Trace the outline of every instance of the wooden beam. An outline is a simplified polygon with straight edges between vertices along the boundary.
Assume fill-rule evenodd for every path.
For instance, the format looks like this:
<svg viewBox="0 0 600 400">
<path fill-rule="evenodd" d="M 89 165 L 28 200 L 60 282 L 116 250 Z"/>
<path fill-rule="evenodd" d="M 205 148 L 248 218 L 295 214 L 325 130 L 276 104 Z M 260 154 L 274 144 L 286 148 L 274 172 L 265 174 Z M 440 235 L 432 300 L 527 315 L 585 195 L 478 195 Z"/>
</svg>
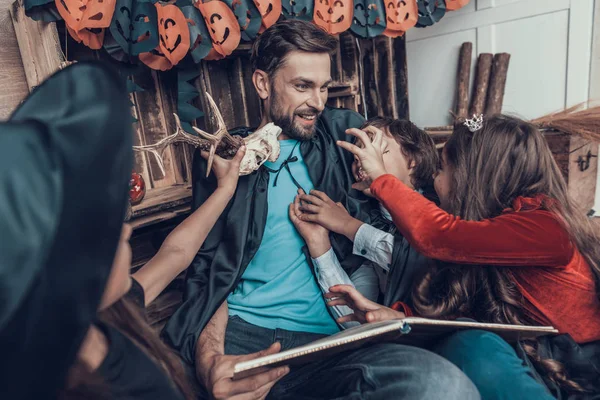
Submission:
<svg viewBox="0 0 600 400">
<path fill-rule="evenodd" d="M 471 66 L 472 50 L 473 46 L 471 42 L 466 42 L 462 44 L 460 51 L 457 73 L 456 96 L 455 119 L 463 119 L 467 117 L 468 109 L 470 75 Z"/>
<path fill-rule="evenodd" d="M 30 91 L 37 86 L 56 71 L 59 69 L 63 58 L 55 23 L 48 23 L 35 21 L 25 15 L 25 9 L 23 5 L 22 0 L 18 0 L 11 5 L 10 10 L 12 20 L 16 35 L 25 72 L 27 83 Z"/>
<path fill-rule="evenodd" d="M 485 115 L 489 115 L 501 113 L 505 88 L 509 63 L 510 59 L 510 54 L 506 53 L 499 53 L 494 56 L 486 103 Z"/>
<path fill-rule="evenodd" d="M 481 53 L 479 56 L 476 68 L 476 72 L 472 94 L 471 105 L 468 115 L 470 117 L 475 114 L 483 114 L 485 109 L 485 105 L 491 71 L 493 56 L 491 53 Z"/>
</svg>

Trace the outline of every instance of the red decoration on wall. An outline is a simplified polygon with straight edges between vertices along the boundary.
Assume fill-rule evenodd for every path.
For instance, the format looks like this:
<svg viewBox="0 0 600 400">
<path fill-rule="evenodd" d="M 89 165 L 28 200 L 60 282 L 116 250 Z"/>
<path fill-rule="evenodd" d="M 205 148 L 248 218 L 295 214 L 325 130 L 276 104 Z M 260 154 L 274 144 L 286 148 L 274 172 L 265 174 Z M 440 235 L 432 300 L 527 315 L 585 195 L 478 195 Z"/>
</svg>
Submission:
<svg viewBox="0 0 600 400">
<path fill-rule="evenodd" d="M 132 172 L 130 181 L 129 186 L 130 187 L 129 191 L 130 203 L 133 205 L 139 204 L 143 199 L 145 195 L 146 191 L 145 182 L 142 176 L 136 172 Z"/>
</svg>

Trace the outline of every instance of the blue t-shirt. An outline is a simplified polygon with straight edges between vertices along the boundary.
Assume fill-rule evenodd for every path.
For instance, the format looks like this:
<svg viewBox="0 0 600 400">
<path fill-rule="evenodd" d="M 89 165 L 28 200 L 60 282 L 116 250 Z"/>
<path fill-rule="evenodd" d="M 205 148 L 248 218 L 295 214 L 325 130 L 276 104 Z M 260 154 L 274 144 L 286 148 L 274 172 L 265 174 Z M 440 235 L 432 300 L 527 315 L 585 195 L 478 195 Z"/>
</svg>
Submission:
<svg viewBox="0 0 600 400">
<path fill-rule="evenodd" d="M 259 248 L 243 274 L 237 287 L 228 297 L 229 315 L 236 315 L 255 325 L 270 329 L 281 329 L 323 334 L 332 334 L 339 331 L 339 327 L 329 313 L 320 289 L 304 254 L 301 248 L 306 245 L 289 218 L 289 206 L 293 201 L 298 189 L 288 171 L 283 167 L 276 180 L 277 173 L 270 172 L 268 191 L 268 213 L 264 234 Z M 302 157 L 297 140 L 280 140 L 281 151 L 279 159 L 275 163 L 266 162 L 264 166 L 277 171 L 292 154 L 299 160 L 288 163 L 291 174 L 298 184 L 306 191 L 313 189 L 313 185 Z"/>
</svg>

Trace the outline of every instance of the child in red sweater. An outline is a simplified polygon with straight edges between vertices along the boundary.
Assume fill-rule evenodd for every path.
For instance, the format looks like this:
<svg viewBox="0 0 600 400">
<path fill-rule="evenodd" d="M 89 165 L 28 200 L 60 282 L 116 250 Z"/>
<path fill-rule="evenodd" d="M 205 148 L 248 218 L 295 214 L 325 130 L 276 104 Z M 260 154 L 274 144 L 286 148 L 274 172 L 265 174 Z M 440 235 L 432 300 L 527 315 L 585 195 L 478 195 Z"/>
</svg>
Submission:
<svg viewBox="0 0 600 400">
<path fill-rule="evenodd" d="M 577 211 L 567 194 L 566 184 L 542 135 L 532 124 L 506 116 L 495 116 L 457 126 L 443 153 L 441 171 L 436 175 L 435 184 L 442 208 L 416 194 L 393 176 L 387 175 L 382 162 L 381 132 L 376 132 L 372 143 L 365 132 L 354 130 L 350 131 L 364 143 L 363 149 L 348 143 L 337 143 L 358 157 L 365 174 L 372 180 L 371 191 L 390 212 L 397 227 L 413 246 L 425 256 L 440 260 L 416 286 L 413 298 L 416 313 L 424 317 L 441 318 L 470 317 L 480 321 L 519 324 L 552 325 L 575 340 L 567 346 L 578 347 L 579 351 L 556 351 L 558 341 L 546 342 L 544 348 L 526 347 L 531 360 L 540 361 L 540 354 L 563 360 L 569 367 L 565 378 L 563 365 L 546 359 L 536 364 L 563 388 L 597 390 L 599 383 L 590 378 L 589 371 L 600 371 L 600 302 L 599 298 L 600 254 L 599 238 L 584 214 Z M 345 304 L 364 312 L 369 321 L 376 320 L 382 307 L 364 303 L 357 292 L 344 286 L 332 288 L 331 297 L 345 295 L 345 299 L 330 302 L 334 304 Z M 461 346 L 468 352 L 469 342 L 454 342 L 451 337 L 446 348 L 453 350 Z M 466 370 L 469 356 L 451 358 Z M 488 397 L 480 386 L 491 382 L 475 382 L 484 398 Z M 570 368 L 577 363 L 580 367 L 587 361 L 588 368 Z"/>
</svg>

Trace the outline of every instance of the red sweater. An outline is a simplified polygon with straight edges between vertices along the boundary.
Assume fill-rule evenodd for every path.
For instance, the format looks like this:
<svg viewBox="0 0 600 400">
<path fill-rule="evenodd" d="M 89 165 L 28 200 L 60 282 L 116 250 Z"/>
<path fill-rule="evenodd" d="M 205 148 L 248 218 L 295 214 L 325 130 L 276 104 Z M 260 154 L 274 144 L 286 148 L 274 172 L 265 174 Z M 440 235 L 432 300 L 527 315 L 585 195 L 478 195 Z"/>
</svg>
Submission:
<svg viewBox="0 0 600 400">
<path fill-rule="evenodd" d="M 467 221 L 445 212 L 390 174 L 375 179 L 371 186 L 371 191 L 392 215 L 395 225 L 417 251 L 430 258 L 461 264 L 477 264 L 509 267 L 515 283 L 525 299 L 524 307 L 529 316 L 542 325 L 551 325 L 563 333 L 569 333 L 577 343 L 584 343 L 600 339 L 600 301 L 596 294 L 594 277 L 590 267 L 571 241 L 567 233 L 552 213 L 542 208 L 543 195 L 530 198 L 519 197 L 513 203 L 513 208 L 505 210 L 501 216 L 481 221 Z"/>
</svg>

